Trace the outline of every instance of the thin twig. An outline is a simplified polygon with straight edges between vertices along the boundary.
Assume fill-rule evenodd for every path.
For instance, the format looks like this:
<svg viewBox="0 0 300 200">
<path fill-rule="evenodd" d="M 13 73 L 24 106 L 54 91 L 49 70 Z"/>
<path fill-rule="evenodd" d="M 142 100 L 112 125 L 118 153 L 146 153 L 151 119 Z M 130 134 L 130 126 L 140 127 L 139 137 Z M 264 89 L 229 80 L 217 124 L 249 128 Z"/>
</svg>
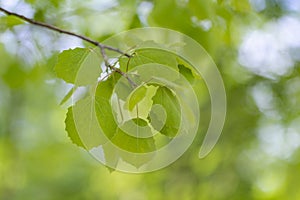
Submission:
<svg viewBox="0 0 300 200">
<path fill-rule="evenodd" d="M 9 11 L 1 7 L 0 6 L 0 11 L 5 13 L 5 14 L 17 17 L 31 24 L 49 29 L 60 33 L 65 34 L 79 38 L 96 46 L 100 48 L 101 49 L 105 49 L 119 53 L 126 56 L 126 57 L 130 57 L 130 55 L 125 52 L 121 51 L 120 49 L 103 44 L 91 39 L 91 38 L 68 31 L 64 30 L 52 25 L 37 21 L 34 20 L 26 17 L 22 15 L 12 12 Z"/>
<path fill-rule="evenodd" d="M 1 7 L 0 6 L 0 11 L 5 13 L 5 14 L 17 17 L 31 24 L 45 28 L 51 30 L 64 34 L 76 37 L 81 39 L 96 46 L 100 48 L 101 54 L 104 60 L 106 67 L 120 74 L 126 78 L 132 86 L 136 87 L 136 85 L 130 78 L 126 73 L 110 64 L 109 65 L 108 57 L 105 51 L 106 50 L 108 50 L 116 52 L 129 58 L 132 56 L 125 52 L 124 52 L 117 48 L 103 44 L 85 36 L 81 35 L 65 30 L 61 29 L 57 27 L 46 23 L 33 20 L 17 13 L 11 12 Z"/>
<path fill-rule="evenodd" d="M 101 48 L 100 46 L 101 54 L 103 56 L 104 62 L 106 67 L 109 68 L 114 71 L 125 77 L 133 87 L 134 87 L 138 86 L 134 83 L 135 82 L 131 80 L 127 73 L 124 72 L 118 68 L 117 68 L 113 65 L 110 64 L 108 60 L 108 57 L 105 51 L 105 48 Z"/>
</svg>

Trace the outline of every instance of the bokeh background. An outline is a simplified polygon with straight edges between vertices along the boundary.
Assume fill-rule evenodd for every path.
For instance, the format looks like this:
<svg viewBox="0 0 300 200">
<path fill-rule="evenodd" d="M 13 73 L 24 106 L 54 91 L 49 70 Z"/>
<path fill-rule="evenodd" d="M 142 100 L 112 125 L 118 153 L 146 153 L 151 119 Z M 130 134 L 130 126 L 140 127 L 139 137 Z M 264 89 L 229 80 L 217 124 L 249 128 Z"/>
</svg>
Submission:
<svg viewBox="0 0 300 200">
<path fill-rule="evenodd" d="M 140 200 L 156 199 L 177 200 L 204 199 L 217 200 L 221 199 L 240 200 L 252 199 L 293 200 L 300 199 L 300 75 L 300 0 L 155 0 L 151 1 L 133 0 L 52 0 L 48 1 L 26 0 L 0 0 L 0 6 L 37 20 L 46 22 L 90 37 L 100 41 L 122 31 L 138 27 L 158 26 L 180 31 L 199 42 L 211 54 L 223 77 L 228 99 L 228 109 L 226 122 L 221 138 L 211 153 L 204 159 L 198 159 L 198 152 L 210 118 L 210 106 L 209 95 L 203 89 L 203 97 L 200 102 L 201 112 L 201 124 L 198 135 L 193 144 L 181 158 L 167 168 L 151 173 L 136 175 L 110 171 L 94 159 L 84 150 L 71 143 L 64 129 L 64 120 L 67 109 L 59 104 L 69 87 L 66 83 L 55 78 L 53 70 L 57 55 L 62 50 L 90 45 L 72 37 L 63 35 L 22 23 L 18 24 L 16 19 L 7 19 L 4 14 L 0 14 L 0 200 L 101 199 Z"/>
</svg>

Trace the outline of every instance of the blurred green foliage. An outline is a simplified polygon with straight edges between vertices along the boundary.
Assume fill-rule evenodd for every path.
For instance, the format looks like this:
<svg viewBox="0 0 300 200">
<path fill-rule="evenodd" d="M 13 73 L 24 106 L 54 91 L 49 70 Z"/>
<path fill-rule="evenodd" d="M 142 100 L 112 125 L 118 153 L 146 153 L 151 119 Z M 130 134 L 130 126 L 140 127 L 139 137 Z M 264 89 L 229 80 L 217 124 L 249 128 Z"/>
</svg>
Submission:
<svg viewBox="0 0 300 200">
<path fill-rule="evenodd" d="M 244 67 L 239 60 L 239 48 L 248 32 L 252 30 L 259 30 L 270 22 L 274 23 L 286 16 L 292 16 L 299 19 L 299 10 L 290 8 L 288 1 L 218 0 L 213 1 L 197 0 L 155 0 L 151 1 L 111 0 L 96 1 L 62 0 L 41 1 L 29 0 L 10 1 L 0 0 L 0 6 L 58 26 L 71 31 L 75 31 L 100 41 L 116 33 L 136 27 L 155 26 L 173 29 L 186 34 L 200 43 L 210 54 L 215 61 L 223 77 L 228 99 L 228 110 L 226 123 L 221 138 L 212 152 L 204 159 L 198 159 L 198 151 L 210 119 L 210 106 L 209 95 L 204 87 L 200 103 L 201 109 L 201 125 L 198 135 L 190 149 L 177 161 L 165 169 L 146 174 L 136 175 L 112 172 L 93 159 L 88 153 L 72 144 L 64 131 L 64 119 L 67 110 L 59 106 L 59 102 L 70 89 L 66 83 L 54 78 L 53 68 L 58 51 L 76 46 L 89 46 L 74 39 L 24 24 L 20 23 L 14 19 L 1 15 L 0 22 L 0 199 L 8 200 L 47 199 L 119 199 L 123 200 L 162 199 L 170 200 L 179 199 L 208 199 L 212 200 L 227 199 L 235 200 L 246 199 L 300 199 L 299 181 L 300 177 L 300 150 L 299 102 L 300 97 L 299 60 L 299 50 L 298 46 L 284 53 L 296 58 L 289 72 L 272 78 Z M 267 57 L 269 52 L 263 52 Z M 276 68 L 276 63 L 270 67 Z"/>
</svg>

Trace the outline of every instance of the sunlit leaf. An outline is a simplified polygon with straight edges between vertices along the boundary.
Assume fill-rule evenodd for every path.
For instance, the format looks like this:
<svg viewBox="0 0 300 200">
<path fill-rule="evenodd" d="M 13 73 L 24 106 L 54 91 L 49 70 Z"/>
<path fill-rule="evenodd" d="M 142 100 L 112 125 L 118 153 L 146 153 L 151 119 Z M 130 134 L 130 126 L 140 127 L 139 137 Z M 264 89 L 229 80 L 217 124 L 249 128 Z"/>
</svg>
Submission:
<svg viewBox="0 0 300 200">
<path fill-rule="evenodd" d="M 128 106 L 129 106 L 129 110 L 132 111 L 132 110 L 137 103 L 139 102 L 145 97 L 147 90 L 145 86 L 141 86 L 143 87 L 140 87 L 132 93 L 131 97 L 130 95 Z"/>
<path fill-rule="evenodd" d="M 192 73 L 191 69 L 188 68 L 181 64 L 179 64 L 178 67 L 179 68 L 179 72 L 191 83 L 193 83 L 194 79 L 193 73 Z"/>
<path fill-rule="evenodd" d="M 164 127 L 160 130 L 160 133 L 170 137 L 175 137 L 178 132 L 180 124 L 181 118 L 181 112 L 180 105 L 177 99 L 175 94 L 169 89 L 165 87 L 159 87 L 157 90 L 156 95 L 152 98 L 153 100 L 153 104 L 160 104 L 165 110 L 167 116 Z"/>
<path fill-rule="evenodd" d="M 151 109 L 153 103 L 152 98 L 155 94 L 158 87 L 152 85 L 148 86 L 147 85 L 143 85 L 132 92 L 132 93 L 128 98 L 128 104 L 129 110 L 131 113 L 131 117 L 138 117 L 146 119 Z"/>
<path fill-rule="evenodd" d="M 126 151 L 133 153 L 143 153 L 150 152 L 155 150 L 155 145 L 153 137 L 147 138 L 142 138 L 134 137 L 125 132 L 120 128 L 115 120 L 111 104 L 111 97 L 113 93 L 114 84 L 121 76 L 117 74 L 112 74 L 106 81 L 100 82 L 97 88 L 95 96 L 95 107 L 98 121 L 104 133 L 116 147 L 120 148 Z M 126 154 L 121 154 L 122 159 L 137 167 L 138 167 L 146 162 L 148 162 L 150 158 L 142 161 L 132 157 Z"/>
<path fill-rule="evenodd" d="M 66 50 L 59 54 L 57 64 L 56 62 L 55 70 L 57 77 L 58 77 L 69 83 L 72 83 L 78 85 L 86 85 L 94 83 L 97 80 L 101 73 L 101 66 L 100 68 L 101 61 L 100 57 L 93 49 L 85 48 L 76 48 L 72 49 Z"/>
<path fill-rule="evenodd" d="M 140 65 L 151 63 L 160 64 L 168 66 L 177 70 L 177 63 L 176 56 L 170 53 L 163 50 L 151 49 L 137 49 L 132 58 L 126 58 L 124 57 L 120 59 L 120 66 L 123 71 L 126 71 L 131 69 Z"/>
</svg>

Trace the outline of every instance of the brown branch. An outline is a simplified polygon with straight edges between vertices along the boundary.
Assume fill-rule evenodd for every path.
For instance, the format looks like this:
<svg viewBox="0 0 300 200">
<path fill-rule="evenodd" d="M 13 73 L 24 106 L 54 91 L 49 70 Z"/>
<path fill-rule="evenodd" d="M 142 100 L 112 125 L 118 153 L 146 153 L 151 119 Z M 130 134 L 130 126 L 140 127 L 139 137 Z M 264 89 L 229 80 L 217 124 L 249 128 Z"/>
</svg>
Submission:
<svg viewBox="0 0 300 200">
<path fill-rule="evenodd" d="M 130 57 L 130 55 L 124 52 L 117 48 L 113 47 L 100 43 L 85 36 L 81 35 L 68 31 L 64 30 L 52 25 L 37 21 L 34 20 L 26 17 L 22 15 L 12 12 L 9 11 L 1 7 L 0 6 L 0 11 L 8 15 L 14 16 L 19 18 L 31 24 L 42 27 L 64 34 L 76 37 L 81 39 L 87 42 L 99 47 L 101 50 L 104 49 L 105 49 L 119 53 L 126 56 L 126 57 Z"/>
<path fill-rule="evenodd" d="M 14 16 L 19 18 L 31 24 L 48 29 L 53 31 L 72 36 L 79 38 L 100 48 L 101 54 L 104 60 L 106 67 L 120 74 L 126 78 L 133 87 L 136 87 L 136 85 L 130 78 L 127 74 L 118 68 L 115 67 L 108 62 L 108 57 L 105 51 L 106 50 L 108 50 L 116 52 L 129 58 L 132 56 L 124 52 L 117 48 L 100 43 L 85 36 L 81 35 L 65 30 L 61 29 L 57 27 L 46 23 L 33 20 L 17 13 L 11 12 L 1 7 L 0 6 L 0 11 L 8 15 Z"/>
<path fill-rule="evenodd" d="M 104 48 L 101 48 L 101 53 L 103 57 L 105 64 L 106 67 L 118 73 L 124 77 L 126 78 L 133 88 L 137 87 L 137 84 L 132 80 L 130 78 L 127 73 L 124 72 L 118 68 L 117 68 L 113 65 L 112 65 L 108 62 L 108 58 Z"/>
</svg>

